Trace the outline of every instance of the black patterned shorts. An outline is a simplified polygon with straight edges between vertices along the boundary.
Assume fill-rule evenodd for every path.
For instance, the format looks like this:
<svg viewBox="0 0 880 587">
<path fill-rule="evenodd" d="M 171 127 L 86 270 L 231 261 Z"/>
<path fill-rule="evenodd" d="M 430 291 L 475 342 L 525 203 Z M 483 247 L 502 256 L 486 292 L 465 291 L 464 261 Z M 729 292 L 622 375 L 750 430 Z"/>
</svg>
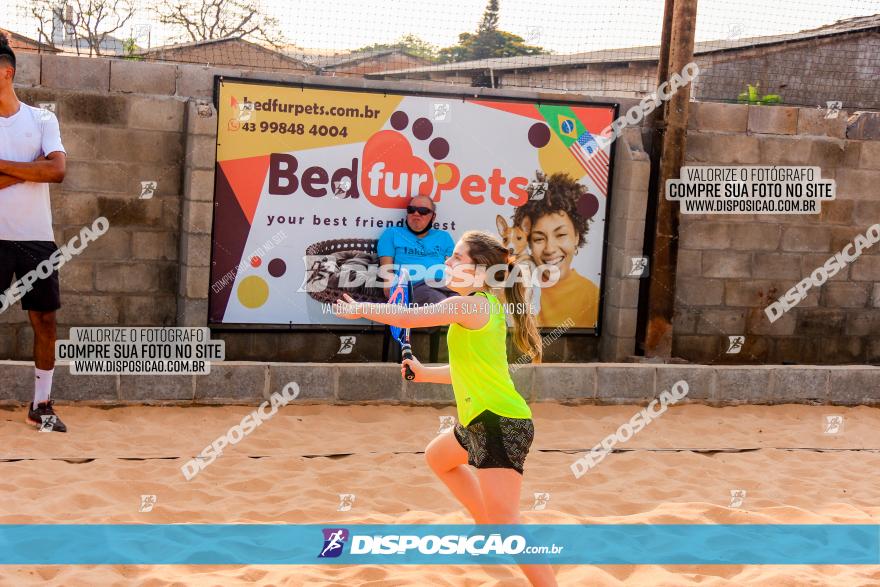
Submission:
<svg viewBox="0 0 880 587">
<path fill-rule="evenodd" d="M 511 468 L 522 474 L 524 463 L 534 436 L 534 427 L 531 419 L 519 419 L 503 417 L 489 411 L 483 411 L 465 427 L 458 423 L 454 429 L 454 434 L 459 443 L 468 453 L 468 464 L 480 469 L 489 468 Z"/>
</svg>

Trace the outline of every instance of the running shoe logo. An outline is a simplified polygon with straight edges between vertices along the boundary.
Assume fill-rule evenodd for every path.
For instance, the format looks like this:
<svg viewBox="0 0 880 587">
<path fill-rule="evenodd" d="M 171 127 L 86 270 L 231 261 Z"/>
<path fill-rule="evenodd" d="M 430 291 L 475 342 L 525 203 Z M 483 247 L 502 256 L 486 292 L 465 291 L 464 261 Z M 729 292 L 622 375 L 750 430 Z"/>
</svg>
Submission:
<svg viewBox="0 0 880 587">
<path fill-rule="evenodd" d="M 321 552 L 317 558 L 335 558 L 340 556 L 343 551 L 345 542 L 349 539 L 349 530 L 342 528 L 324 528 L 322 530 L 324 537 L 323 547 Z"/>
</svg>

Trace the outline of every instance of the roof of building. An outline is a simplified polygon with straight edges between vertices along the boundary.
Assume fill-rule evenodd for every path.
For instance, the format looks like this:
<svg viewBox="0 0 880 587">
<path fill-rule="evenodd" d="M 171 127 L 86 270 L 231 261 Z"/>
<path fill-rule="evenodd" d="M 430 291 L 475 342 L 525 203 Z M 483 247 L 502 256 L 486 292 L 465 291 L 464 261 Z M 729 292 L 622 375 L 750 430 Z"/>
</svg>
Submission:
<svg viewBox="0 0 880 587">
<path fill-rule="evenodd" d="M 66 54 L 79 55 L 90 50 L 89 39 L 82 37 L 64 39 L 66 40 L 56 44 L 54 46 Z M 98 47 L 103 54 L 102 56 L 121 55 L 125 53 L 126 49 L 126 40 L 110 35 L 106 35 L 100 42 Z M 133 48 L 135 53 L 142 48 L 134 43 Z"/>
<path fill-rule="evenodd" d="M 310 63 L 322 68 L 327 69 L 358 62 L 394 54 L 401 54 L 420 59 L 420 57 L 405 49 L 400 47 L 390 47 L 388 48 L 367 50 L 363 51 L 355 51 L 342 54 L 329 56 L 327 55 L 315 56 L 308 59 Z"/>
<path fill-rule="evenodd" d="M 147 50 L 135 52 L 135 55 L 146 57 L 156 57 L 163 52 L 190 48 L 200 48 L 212 45 L 219 45 L 229 43 L 244 43 L 259 51 L 267 53 L 305 68 L 314 69 L 314 66 L 302 59 L 297 58 L 287 53 L 270 48 L 243 38 L 239 36 L 228 36 L 222 38 L 198 41 L 194 41 L 171 44 L 153 47 Z"/>
<path fill-rule="evenodd" d="M 28 37 L 4 28 L 0 28 L 0 32 L 5 33 L 10 42 L 10 46 L 14 49 L 21 48 L 22 44 L 30 46 L 31 45 L 35 46 L 38 50 L 43 51 L 56 53 L 61 51 L 61 50 L 50 45 Z"/>
<path fill-rule="evenodd" d="M 659 57 L 659 45 L 607 49 L 571 54 L 549 54 L 485 59 L 404 69 L 368 75 L 404 75 L 418 73 L 467 71 L 492 69 L 496 71 L 584 65 L 598 63 L 607 63 L 645 61 L 657 61 Z M 694 48 L 695 55 L 757 47 L 858 32 L 874 29 L 880 29 L 880 13 L 871 16 L 857 17 L 841 20 L 829 25 L 788 34 L 697 42 Z"/>
</svg>

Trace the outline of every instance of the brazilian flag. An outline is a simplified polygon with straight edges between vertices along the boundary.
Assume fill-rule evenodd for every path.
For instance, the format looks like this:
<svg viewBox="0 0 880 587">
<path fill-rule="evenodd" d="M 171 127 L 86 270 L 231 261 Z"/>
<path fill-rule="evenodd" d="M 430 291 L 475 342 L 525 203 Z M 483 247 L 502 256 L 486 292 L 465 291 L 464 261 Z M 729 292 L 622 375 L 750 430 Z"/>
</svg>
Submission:
<svg viewBox="0 0 880 587">
<path fill-rule="evenodd" d="M 539 105 L 538 109 L 548 125 L 563 143 L 567 150 L 587 130 L 575 114 L 570 107 L 561 105 Z"/>
</svg>

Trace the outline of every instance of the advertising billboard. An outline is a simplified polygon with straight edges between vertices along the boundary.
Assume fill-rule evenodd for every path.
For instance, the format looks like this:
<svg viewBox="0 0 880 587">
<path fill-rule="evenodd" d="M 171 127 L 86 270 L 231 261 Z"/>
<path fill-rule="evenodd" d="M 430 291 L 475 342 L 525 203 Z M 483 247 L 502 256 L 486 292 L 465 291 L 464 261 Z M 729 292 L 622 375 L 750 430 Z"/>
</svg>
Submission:
<svg viewBox="0 0 880 587">
<path fill-rule="evenodd" d="M 430 196 L 437 208 L 432 230 L 446 231 L 454 242 L 467 230 L 480 229 L 498 235 L 521 265 L 559 268 L 553 285 L 533 288 L 540 327 L 573 326 L 577 329 L 595 329 L 598 323 L 606 213 L 610 179 L 610 152 L 599 149 L 593 138 L 607 128 L 615 116 L 615 106 L 443 94 L 432 95 L 338 87 L 293 85 L 216 77 L 218 124 L 209 312 L 211 324 L 286 325 L 352 325 L 333 316 L 328 306 L 346 291 L 359 300 L 384 301 L 384 292 L 377 277 L 377 240 L 387 228 L 404 226 L 407 204 L 414 195 Z"/>
</svg>

